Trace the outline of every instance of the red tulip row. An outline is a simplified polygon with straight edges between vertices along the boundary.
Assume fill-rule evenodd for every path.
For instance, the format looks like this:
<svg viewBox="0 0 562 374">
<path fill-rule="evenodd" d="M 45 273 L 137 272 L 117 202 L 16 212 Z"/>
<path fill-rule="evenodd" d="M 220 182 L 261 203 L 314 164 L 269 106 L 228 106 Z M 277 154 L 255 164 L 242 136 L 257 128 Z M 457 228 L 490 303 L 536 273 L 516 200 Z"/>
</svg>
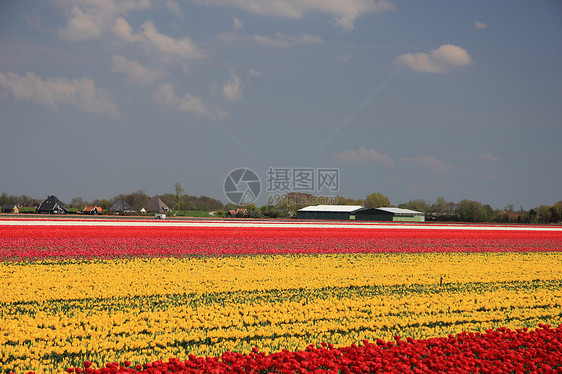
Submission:
<svg viewBox="0 0 562 374">
<path fill-rule="evenodd" d="M 462 333 L 455 336 L 417 340 L 410 338 L 404 340 L 397 335 L 394 342 L 377 341 L 373 343 L 364 340 L 363 345 L 339 348 L 323 343 L 317 347 L 311 345 L 303 351 L 291 352 L 286 350 L 268 355 L 255 349 L 247 355 L 237 353 L 227 352 L 220 357 L 197 357 L 191 354 L 187 360 L 182 361 L 177 358 L 134 366 L 129 362 L 121 363 L 109 363 L 98 369 L 91 368 L 91 362 L 84 362 L 84 368 L 68 368 L 66 372 L 96 374 L 131 373 L 260 373 L 268 372 L 287 373 L 375 373 L 379 372 L 392 373 L 411 372 L 415 373 L 436 372 L 467 373 L 523 373 L 527 372 L 562 373 L 562 325 L 552 329 L 549 325 L 539 325 L 538 329 L 531 331 L 526 329 L 510 330 L 506 328 L 487 330 L 483 333 Z"/>
<path fill-rule="evenodd" d="M 174 227 L 166 226 L 152 227 L 130 226 L 39 226 L 34 225 L 6 226 L 0 225 L 0 260 L 51 258 L 106 258 L 144 256 L 151 257 L 205 255 L 290 254 L 348 253 L 437 252 L 562 251 L 562 231 L 516 231 L 445 229 L 435 230 L 379 228 L 375 229 L 353 228 L 305 228 L 223 227 Z"/>
</svg>

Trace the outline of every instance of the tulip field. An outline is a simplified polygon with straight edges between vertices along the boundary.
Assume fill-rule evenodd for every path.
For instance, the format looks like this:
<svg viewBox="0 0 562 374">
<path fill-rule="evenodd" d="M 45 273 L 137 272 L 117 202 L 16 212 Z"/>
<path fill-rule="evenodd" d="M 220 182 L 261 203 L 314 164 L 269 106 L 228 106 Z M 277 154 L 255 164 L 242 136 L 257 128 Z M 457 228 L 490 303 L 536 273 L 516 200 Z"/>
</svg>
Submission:
<svg viewBox="0 0 562 374">
<path fill-rule="evenodd" d="M 272 221 L 248 220 L 166 220 L 38 218 L 19 219 L 0 217 L 0 373 L 117 373 L 276 372 L 280 373 L 459 372 L 531 372 L 562 373 L 562 226 L 402 223 Z"/>
</svg>

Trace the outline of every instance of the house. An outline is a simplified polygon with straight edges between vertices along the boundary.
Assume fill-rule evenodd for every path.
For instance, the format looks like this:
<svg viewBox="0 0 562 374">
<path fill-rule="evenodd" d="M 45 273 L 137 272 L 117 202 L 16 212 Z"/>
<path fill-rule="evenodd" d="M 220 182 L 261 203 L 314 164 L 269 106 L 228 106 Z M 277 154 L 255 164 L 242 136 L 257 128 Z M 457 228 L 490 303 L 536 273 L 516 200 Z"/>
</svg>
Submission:
<svg viewBox="0 0 562 374">
<path fill-rule="evenodd" d="M 308 206 L 297 211 L 297 218 L 302 219 L 335 220 L 352 220 L 375 221 L 387 221 L 396 222 L 400 221 L 419 222 L 425 222 L 425 217 L 424 213 L 411 210 L 391 207 L 371 208 L 366 208 L 361 206 L 349 205 L 319 205 L 317 206 Z"/>
<path fill-rule="evenodd" d="M 166 213 L 170 212 L 170 210 L 166 205 L 159 197 L 155 196 L 146 203 L 145 208 L 147 212 L 158 213 Z"/>
<path fill-rule="evenodd" d="M 13 204 L 4 204 L 2 207 L 2 213 L 19 213 L 19 208 L 17 205 Z"/>
<path fill-rule="evenodd" d="M 37 209 L 37 214 L 65 214 L 69 213 L 69 209 L 54 195 L 50 195 L 47 199 L 42 202 Z"/>
<path fill-rule="evenodd" d="M 118 214 L 127 214 L 134 213 L 135 211 L 124 199 L 120 199 L 112 205 L 109 211 Z"/>
<path fill-rule="evenodd" d="M 86 214 L 93 215 L 101 214 L 103 211 L 104 210 L 100 207 L 94 206 L 87 206 L 82 210 L 82 214 Z"/>
</svg>

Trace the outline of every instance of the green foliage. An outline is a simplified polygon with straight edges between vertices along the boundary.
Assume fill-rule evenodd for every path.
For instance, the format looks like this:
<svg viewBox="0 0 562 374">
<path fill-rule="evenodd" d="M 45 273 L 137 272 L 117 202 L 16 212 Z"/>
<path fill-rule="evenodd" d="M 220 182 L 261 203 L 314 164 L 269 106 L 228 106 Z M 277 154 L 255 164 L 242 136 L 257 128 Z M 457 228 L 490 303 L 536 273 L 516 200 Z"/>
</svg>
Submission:
<svg viewBox="0 0 562 374">
<path fill-rule="evenodd" d="M 368 208 L 391 207 L 391 203 L 390 201 L 386 196 L 381 193 L 376 192 L 378 193 L 373 193 L 367 196 L 365 200 L 365 207 Z"/>
<path fill-rule="evenodd" d="M 484 222 L 486 217 L 485 211 L 481 203 L 473 200 L 463 199 L 458 205 L 457 211 L 459 216 L 460 220 L 464 222 Z"/>
</svg>

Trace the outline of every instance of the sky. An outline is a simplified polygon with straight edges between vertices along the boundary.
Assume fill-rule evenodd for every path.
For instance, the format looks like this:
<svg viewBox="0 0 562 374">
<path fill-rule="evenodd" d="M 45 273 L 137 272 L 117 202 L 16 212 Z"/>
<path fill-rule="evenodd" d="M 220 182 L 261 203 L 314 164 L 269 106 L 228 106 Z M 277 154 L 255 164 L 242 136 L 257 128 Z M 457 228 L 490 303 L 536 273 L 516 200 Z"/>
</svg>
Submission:
<svg viewBox="0 0 562 374">
<path fill-rule="evenodd" d="M 433 203 L 438 196 L 454 202 L 469 198 L 502 210 L 508 203 L 525 210 L 562 201 L 562 1 L 498 1 L 286 0 L 160 0 L 54 0 L 50 1 L 5 1 L 0 3 L 0 192 L 41 198 L 53 193 L 68 203 L 74 196 L 93 201 L 143 189 L 149 196 L 174 192 L 174 184 L 180 182 L 188 195 L 206 195 L 229 203 L 224 185 L 247 192 L 248 178 L 228 178 L 233 169 L 250 169 L 260 182 L 259 196 L 253 195 L 256 205 L 265 205 L 269 196 L 296 191 L 361 199 L 374 192 L 384 193 L 394 205 L 420 198 Z M 327 169 L 335 179 L 320 179 Z"/>
</svg>

